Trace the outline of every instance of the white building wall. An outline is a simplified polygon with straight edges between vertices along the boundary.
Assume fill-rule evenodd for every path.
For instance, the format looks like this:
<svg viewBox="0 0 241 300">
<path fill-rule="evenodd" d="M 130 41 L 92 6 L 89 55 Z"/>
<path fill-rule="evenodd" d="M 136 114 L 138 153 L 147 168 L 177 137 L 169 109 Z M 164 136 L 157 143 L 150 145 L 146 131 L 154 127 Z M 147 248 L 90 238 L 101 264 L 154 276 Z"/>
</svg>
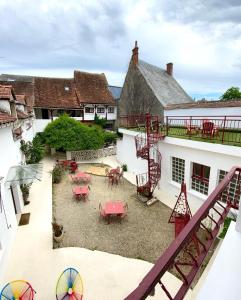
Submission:
<svg viewBox="0 0 241 300">
<path fill-rule="evenodd" d="M 155 191 L 154 195 L 164 203 L 172 208 L 176 201 L 175 195 L 178 195 L 180 191 L 180 184 L 172 181 L 171 158 L 174 156 L 185 160 L 185 181 L 187 185 L 188 198 L 191 209 L 193 213 L 201 206 L 207 197 L 207 196 L 195 191 L 191 189 L 192 162 L 210 166 L 209 195 L 217 185 L 220 168 L 222 170 L 228 171 L 235 165 L 241 165 L 241 151 L 239 147 L 230 146 L 185 140 L 168 137 L 166 137 L 165 140 L 158 143 L 158 147 L 162 157 L 161 173 L 162 175 L 159 186 Z M 117 143 L 117 158 L 120 163 L 127 163 L 129 171 L 135 174 L 143 173 L 147 172 L 147 166 L 146 161 L 136 157 L 136 153 L 134 137 L 139 133 L 123 129 L 118 130 L 123 133 L 123 139 Z M 173 199 L 173 202 L 167 201 L 162 196 L 163 192 L 169 195 L 168 199 Z"/>
<path fill-rule="evenodd" d="M 221 108 L 194 108 L 182 109 L 164 110 L 164 117 L 170 116 L 168 117 L 177 116 L 222 116 L 222 118 L 225 116 L 241 116 L 241 107 L 225 107 Z"/>
<path fill-rule="evenodd" d="M 39 132 L 43 132 L 48 123 L 52 122 L 51 121 L 51 119 L 35 119 L 34 121 L 33 128 L 34 126 L 34 130 L 37 134 Z"/>
<path fill-rule="evenodd" d="M 14 188 L 14 193 L 16 197 L 16 205 L 18 212 L 17 217 L 15 214 L 13 202 L 10 189 L 8 184 L 6 184 L 6 180 L 9 168 L 12 166 L 20 164 L 22 160 L 22 156 L 19 150 L 20 142 L 18 141 L 14 142 L 12 135 L 12 126 L 8 126 L 10 127 L 0 128 L 0 166 L 1 164 L 0 173 L 0 177 L 4 177 L 1 181 L 1 190 L 2 200 L 4 205 L 4 209 L 0 210 L 0 242 L 1 246 L 0 255 L 0 279 L 6 266 L 7 258 L 9 254 L 14 237 L 16 232 L 17 226 L 17 222 L 23 206 L 22 196 L 18 184 Z"/>
</svg>

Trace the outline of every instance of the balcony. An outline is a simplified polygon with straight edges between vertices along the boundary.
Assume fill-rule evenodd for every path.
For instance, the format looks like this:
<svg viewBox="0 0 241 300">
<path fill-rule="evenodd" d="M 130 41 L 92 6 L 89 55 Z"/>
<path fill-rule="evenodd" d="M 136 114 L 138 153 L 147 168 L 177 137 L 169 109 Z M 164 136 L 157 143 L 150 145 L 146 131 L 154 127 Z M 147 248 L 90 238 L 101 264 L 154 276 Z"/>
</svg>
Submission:
<svg viewBox="0 0 241 300">
<path fill-rule="evenodd" d="M 237 146 L 241 147 L 241 116 L 200 116 L 196 117 L 188 116 L 174 116 L 172 117 L 166 117 L 165 122 L 160 122 L 160 130 L 163 135 L 176 138 L 193 140 L 198 141 L 205 142 L 228 145 Z M 145 131 L 145 115 L 129 115 L 127 116 L 121 116 L 119 120 L 119 127 L 129 128 L 133 130 L 141 131 Z"/>
</svg>

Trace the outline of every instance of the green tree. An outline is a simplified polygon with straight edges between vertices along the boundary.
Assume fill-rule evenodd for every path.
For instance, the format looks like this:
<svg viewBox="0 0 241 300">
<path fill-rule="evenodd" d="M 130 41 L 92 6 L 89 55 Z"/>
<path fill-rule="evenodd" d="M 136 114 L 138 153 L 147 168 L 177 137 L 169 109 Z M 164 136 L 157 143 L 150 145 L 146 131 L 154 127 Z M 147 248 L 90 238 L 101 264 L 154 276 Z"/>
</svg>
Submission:
<svg viewBox="0 0 241 300">
<path fill-rule="evenodd" d="M 239 88 L 237 87 L 232 87 L 228 89 L 220 98 L 220 100 L 225 101 L 229 101 L 235 99 L 241 100 L 241 93 Z"/>
<path fill-rule="evenodd" d="M 37 134 L 33 139 L 33 140 L 31 143 L 30 141 L 26 142 L 23 140 L 21 140 L 21 144 L 20 148 L 23 153 L 25 154 L 26 162 L 28 164 L 33 164 L 37 163 L 43 158 L 44 154 L 44 147 L 39 136 Z"/>
<path fill-rule="evenodd" d="M 98 126 L 91 126 L 85 125 L 73 119 L 66 114 L 64 114 L 52 122 L 47 125 L 44 131 L 44 135 L 46 144 L 55 149 L 64 151 L 71 150 L 79 150 L 96 149 L 101 148 L 104 144 L 104 131 Z"/>
</svg>

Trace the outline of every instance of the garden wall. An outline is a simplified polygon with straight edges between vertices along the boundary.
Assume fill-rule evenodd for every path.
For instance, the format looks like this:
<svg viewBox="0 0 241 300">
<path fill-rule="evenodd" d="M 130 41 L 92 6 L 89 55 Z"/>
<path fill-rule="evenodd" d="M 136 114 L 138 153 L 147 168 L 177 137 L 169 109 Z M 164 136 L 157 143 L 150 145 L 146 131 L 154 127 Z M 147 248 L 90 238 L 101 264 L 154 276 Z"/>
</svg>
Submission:
<svg viewBox="0 0 241 300">
<path fill-rule="evenodd" d="M 67 151 L 66 154 L 68 160 L 74 159 L 77 161 L 82 161 L 95 159 L 108 156 L 115 155 L 116 155 L 116 146 L 111 146 L 106 148 L 94 150 L 87 150 L 71 151 Z"/>
</svg>

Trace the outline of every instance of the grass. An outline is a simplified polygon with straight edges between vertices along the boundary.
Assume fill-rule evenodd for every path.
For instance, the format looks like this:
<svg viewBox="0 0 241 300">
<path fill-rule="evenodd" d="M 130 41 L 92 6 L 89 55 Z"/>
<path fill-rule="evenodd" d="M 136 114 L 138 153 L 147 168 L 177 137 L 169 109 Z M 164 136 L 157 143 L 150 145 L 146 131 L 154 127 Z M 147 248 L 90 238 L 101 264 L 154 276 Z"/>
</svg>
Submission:
<svg viewBox="0 0 241 300">
<path fill-rule="evenodd" d="M 224 239 L 225 236 L 227 232 L 230 225 L 231 221 L 235 221 L 235 220 L 229 217 L 225 218 L 224 224 L 223 231 L 220 233 L 219 238 Z"/>
<path fill-rule="evenodd" d="M 224 135 L 221 131 L 218 134 L 213 137 L 207 136 L 202 136 L 201 131 L 190 134 L 187 134 L 187 130 L 185 127 L 179 126 L 168 127 L 168 133 L 167 135 L 166 128 L 162 128 L 161 131 L 162 134 L 166 134 L 166 136 L 171 137 L 183 139 L 193 140 L 198 141 L 211 143 L 228 145 L 241 147 L 241 130 L 232 130 L 228 129 L 224 131 Z M 142 128 L 130 128 L 130 130 L 141 132 L 145 132 L 145 127 L 140 127 Z M 222 141 L 223 138 L 223 143 Z"/>
<path fill-rule="evenodd" d="M 227 130 L 226 130 L 223 135 L 223 132 L 219 132 L 218 134 L 213 137 L 206 136 L 202 136 L 201 132 L 196 132 L 192 134 L 187 134 L 187 130 L 185 128 L 179 127 L 169 127 L 167 136 L 185 139 L 187 139 L 205 142 L 213 143 L 217 144 L 221 144 L 236 146 L 241 146 L 241 131 L 233 130 L 235 131 Z M 223 143 L 222 144 L 222 139 L 223 139 Z"/>
</svg>

